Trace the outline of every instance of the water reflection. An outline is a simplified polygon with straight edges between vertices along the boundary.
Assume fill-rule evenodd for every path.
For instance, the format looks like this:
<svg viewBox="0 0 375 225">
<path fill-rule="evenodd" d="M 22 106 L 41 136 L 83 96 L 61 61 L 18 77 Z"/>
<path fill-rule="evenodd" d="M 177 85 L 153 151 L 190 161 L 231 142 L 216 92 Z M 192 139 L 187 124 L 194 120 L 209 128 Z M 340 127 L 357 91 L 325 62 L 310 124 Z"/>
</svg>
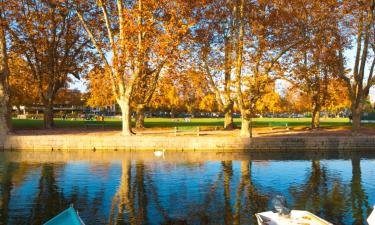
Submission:
<svg viewBox="0 0 375 225">
<path fill-rule="evenodd" d="M 113 198 L 112 202 L 111 211 L 108 224 L 147 224 L 147 208 L 148 206 L 147 202 L 148 195 L 146 191 L 145 182 L 144 163 L 141 161 L 136 162 L 135 167 L 135 173 L 132 177 L 131 162 L 127 160 L 122 160 L 122 169 L 120 183 L 116 193 Z"/>
<path fill-rule="evenodd" d="M 233 157 L 211 156 L 207 158 L 182 155 L 175 157 L 179 160 L 169 159 L 154 159 L 148 156 L 130 155 L 119 155 L 100 160 L 93 159 L 92 155 L 77 157 L 66 152 L 64 156 L 51 153 L 44 155 L 34 155 L 15 153 L 0 153 L 0 224 L 40 224 L 46 221 L 73 203 L 87 224 L 256 224 L 254 213 L 270 209 L 270 199 L 275 195 L 281 193 L 285 195 L 293 208 L 309 210 L 337 224 L 364 224 L 375 201 L 375 161 L 354 156 L 349 159 L 337 159 L 331 160 L 323 159 L 254 161 L 250 156 Z"/>
<path fill-rule="evenodd" d="M 222 169 L 224 173 L 223 187 L 224 193 L 224 206 L 225 204 L 223 215 L 224 213 L 224 222 L 226 225 L 231 224 L 232 224 L 232 218 L 231 197 L 230 183 L 233 175 L 232 166 L 232 162 L 230 161 L 225 161 L 223 162 L 222 163 Z"/>
<path fill-rule="evenodd" d="M 8 221 L 8 211 L 10 198 L 10 194 L 12 187 L 12 175 L 14 168 L 13 169 L 13 164 L 9 163 L 3 163 L 1 167 L 1 177 L 0 175 L 1 183 L 1 187 L 0 212 L 0 220 L 4 222 L 5 225 Z"/>
<path fill-rule="evenodd" d="M 291 187 L 291 192 L 295 202 L 294 207 L 308 210 L 319 215 L 324 218 L 330 218 L 330 221 L 336 224 L 343 224 L 344 216 L 346 212 L 345 203 L 345 196 L 347 191 L 340 178 L 335 176 L 335 174 L 329 174 L 327 167 L 318 160 L 313 160 L 311 163 L 311 169 L 307 176 L 306 182 L 298 185 L 295 187 Z"/>
<path fill-rule="evenodd" d="M 56 182 L 56 176 L 59 172 L 59 170 L 63 169 L 63 165 L 42 164 L 41 167 L 41 174 L 39 178 L 38 185 L 38 192 L 35 197 L 34 204 L 33 202 L 34 207 L 33 207 L 31 212 L 30 219 L 32 221 L 36 224 L 41 224 L 49 219 L 65 208 L 66 204 L 66 200 L 64 198 L 63 193 L 59 191 Z"/>
<path fill-rule="evenodd" d="M 365 224 L 365 222 L 367 217 L 370 213 L 371 208 L 369 206 L 368 198 L 361 181 L 361 166 L 360 164 L 361 162 L 359 157 L 353 157 L 351 161 L 352 165 L 352 169 L 351 192 L 351 199 L 352 215 L 354 219 L 353 223 L 351 224 L 356 225 Z M 375 193 L 370 193 L 373 194 Z"/>
</svg>

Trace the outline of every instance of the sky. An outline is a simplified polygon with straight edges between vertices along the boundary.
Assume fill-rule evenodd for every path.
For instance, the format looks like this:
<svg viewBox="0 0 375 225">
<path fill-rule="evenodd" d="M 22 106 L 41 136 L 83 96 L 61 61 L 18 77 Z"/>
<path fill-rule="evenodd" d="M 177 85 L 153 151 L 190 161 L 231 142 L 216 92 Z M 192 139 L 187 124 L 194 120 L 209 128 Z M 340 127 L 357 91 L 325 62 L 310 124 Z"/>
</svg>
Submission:
<svg viewBox="0 0 375 225">
<path fill-rule="evenodd" d="M 69 84 L 69 88 L 72 89 L 77 89 L 81 91 L 82 92 L 87 92 L 87 85 L 85 79 L 81 78 L 82 79 L 76 79 L 75 77 L 71 76 L 71 78 L 72 82 L 70 83 Z"/>
</svg>

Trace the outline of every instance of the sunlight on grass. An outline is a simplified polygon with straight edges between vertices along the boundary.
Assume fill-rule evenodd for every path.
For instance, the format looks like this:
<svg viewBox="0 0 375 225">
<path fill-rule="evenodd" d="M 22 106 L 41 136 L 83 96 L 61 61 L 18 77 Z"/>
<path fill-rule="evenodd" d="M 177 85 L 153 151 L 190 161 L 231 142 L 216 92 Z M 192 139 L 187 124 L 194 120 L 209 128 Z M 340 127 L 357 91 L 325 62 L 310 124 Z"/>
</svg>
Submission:
<svg viewBox="0 0 375 225">
<path fill-rule="evenodd" d="M 170 119 L 172 118 L 145 118 L 145 125 L 147 128 L 164 127 L 179 127 L 210 126 L 219 127 L 223 126 L 224 118 L 193 118 L 189 123 L 182 118 Z M 311 125 L 311 118 L 253 118 L 253 127 L 279 127 L 290 126 L 288 127 L 302 126 L 307 127 Z M 103 122 L 99 121 L 88 121 L 80 119 L 74 120 L 69 120 L 55 119 L 56 128 L 85 128 L 88 123 L 93 124 L 104 124 L 105 127 L 112 128 L 121 128 L 121 123 L 120 119 L 107 119 Z M 43 127 L 43 120 L 35 120 L 13 119 L 12 124 L 15 129 L 39 129 Z M 321 118 L 321 126 L 323 127 L 350 126 L 351 124 L 347 118 Z M 240 118 L 235 118 L 234 121 L 237 127 L 240 127 L 241 123 Z M 370 127 L 374 125 L 366 125 Z"/>
</svg>

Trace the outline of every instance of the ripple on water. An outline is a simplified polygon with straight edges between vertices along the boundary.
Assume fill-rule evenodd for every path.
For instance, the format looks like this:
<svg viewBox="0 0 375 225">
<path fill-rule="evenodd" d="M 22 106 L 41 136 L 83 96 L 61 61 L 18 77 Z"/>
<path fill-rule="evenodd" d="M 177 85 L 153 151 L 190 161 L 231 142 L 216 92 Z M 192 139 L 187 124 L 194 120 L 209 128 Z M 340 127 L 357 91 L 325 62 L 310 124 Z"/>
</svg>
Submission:
<svg viewBox="0 0 375 225">
<path fill-rule="evenodd" d="M 286 196 L 291 206 L 312 211 L 337 224 L 352 224 L 354 220 L 363 222 L 366 217 L 366 205 L 375 205 L 375 163 L 373 159 L 297 160 L 224 160 L 220 158 L 207 161 L 199 159 L 187 161 L 181 160 L 139 160 L 139 158 L 122 157 L 115 160 L 99 161 L 87 160 L 73 161 L 36 163 L 32 161 L 13 161 L 9 154 L 0 156 L 0 224 L 23 224 L 32 223 L 36 224 L 44 222 L 73 203 L 87 224 L 113 224 L 117 221 L 155 224 L 166 223 L 173 224 L 178 223 L 197 224 L 201 223 L 214 224 L 230 223 L 238 217 L 241 224 L 255 224 L 253 213 L 269 209 L 270 198 L 279 193 Z"/>
</svg>

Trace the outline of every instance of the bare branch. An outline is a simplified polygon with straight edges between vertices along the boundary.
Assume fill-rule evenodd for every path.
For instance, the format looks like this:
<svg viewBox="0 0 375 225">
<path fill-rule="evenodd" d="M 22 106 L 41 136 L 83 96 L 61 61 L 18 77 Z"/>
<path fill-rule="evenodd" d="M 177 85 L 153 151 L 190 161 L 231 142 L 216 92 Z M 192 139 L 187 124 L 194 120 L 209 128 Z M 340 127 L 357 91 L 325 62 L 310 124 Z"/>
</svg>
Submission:
<svg viewBox="0 0 375 225">
<path fill-rule="evenodd" d="M 223 109 L 224 107 L 223 101 L 222 101 L 220 92 L 215 83 L 213 79 L 213 77 L 210 71 L 210 69 L 207 60 L 205 56 L 202 56 L 202 57 L 204 64 L 204 69 L 208 78 L 209 83 L 215 94 L 217 102 L 218 102 L 220 108 Z"/>
<path fill-rule="evenodd" d="M 105 64 L 106 67 L 110 68 L 110 65 L 104 53 L 101 48 L 98 44 L 92 32 L 89 28 L 82 15 L 77 9 L 76 11 L 77 15 L 81 22 L 84 27 L 84 28 L 88 34 L 91 41 L 95 47 L 101 58 Z M 111 73 L 112 74 L 113 74 L 112 70 Z"/>
<path fill-rule="evenodd" d="M 118 97 L 118 95 L 116 81 L 116 77 L 104 53 L 101 48 L 98 44 L 92 32 L 89 28 L 82 15 L 77 9 L 76 11 L 77 15 L 89 36 L 90 39 L 99 54 L 100 57 L 103 61 L 105 65 L 105 66 L 109 72 L 111 77 L 111 83 L 113 91 L 114 94 L 117 99 Z"/>
<path fill-rule="evenodd" d="M 288 46 L 279 52 L 271 61 L 271 63 L 269 67 L 267 68 L 266 73 L 267 74 L 271 71 L 276 62 L 285 54 L 291 49 L 299 44 L 303 42 L 303 40 L 300 40 Z"/>
<path fill-rule="evenodd" d="M 107 9 L 106 9 L 105 5 L 102 0 L 99 0 L 99 4 L 102 9 L 103 13 L 103 15 L 105 22 L 107 30 L 108 38 L 110 42 L 113 53 L 113 59 L 114 57 L 113 63 L 116 71 L 118 71 L 117 56 L 118 58 L 117 52 L 117 48 L 114 41 L 114 37 L 112 32 L 111 25 L 108 15 Z"/>
<path fill-rule="evenodd" d="M 374 73 L 375 63 L 375 56 L 372 63 L 372 64 L 370 68 L 369 76 L 368 79 L 367 84 L 365 88 L 364 93 L 367 94 L 369 93 L 369 89 L 374 85 L 375 85 L 375 77 L 373 77 Z"/>
<path fill-rule="evenodd" d="M 344 57 L 342 53 L 342 50 L 340 50 L 339 53 L 339 58 L 340 62 L 339 68 L 338 75 L 345 83 L 348 89 L 349 93 L 349 94 L 351 97 L 353 96 L 352 83 L 349 77 L 346 76 L 344 65 Z"/>
</svg>

